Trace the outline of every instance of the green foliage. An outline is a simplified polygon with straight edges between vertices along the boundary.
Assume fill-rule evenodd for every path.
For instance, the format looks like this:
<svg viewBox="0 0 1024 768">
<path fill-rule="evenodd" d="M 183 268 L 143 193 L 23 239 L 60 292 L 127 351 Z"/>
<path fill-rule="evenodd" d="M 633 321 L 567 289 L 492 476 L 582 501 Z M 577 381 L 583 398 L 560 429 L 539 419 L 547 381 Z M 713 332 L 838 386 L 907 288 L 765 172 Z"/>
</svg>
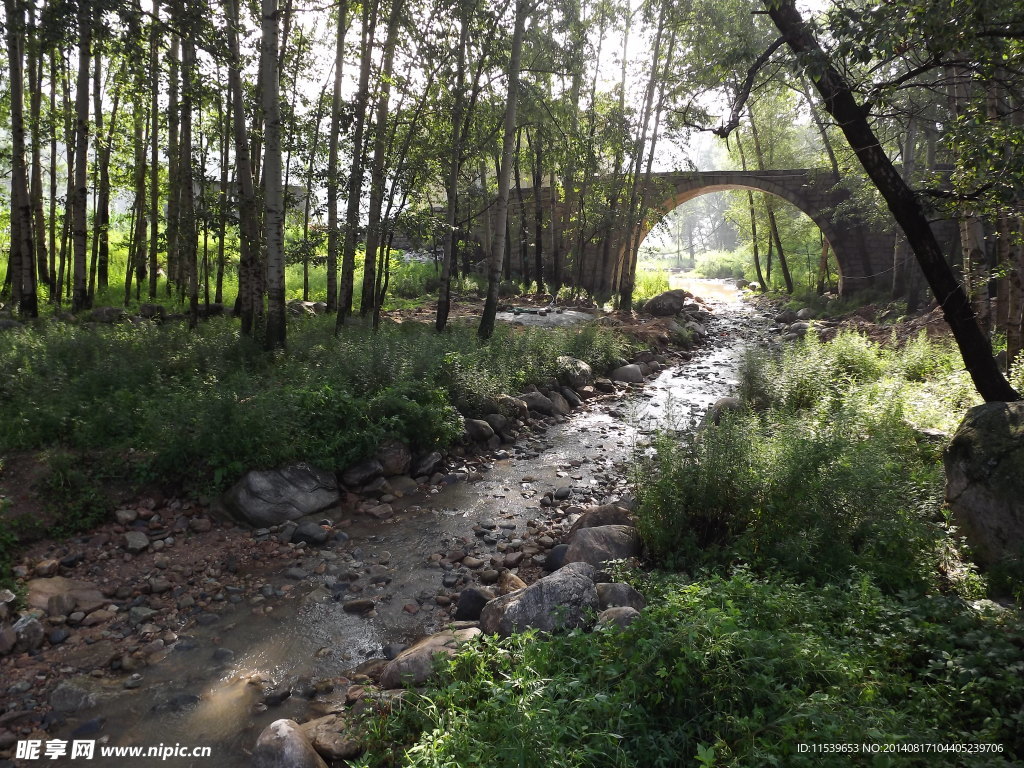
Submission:
<svg viewBox="0 0 1024 768">
<path fill-rule="evenodd" d="M 752 280 L 756 278 L 753 274 L 753 267 L 749 254 L 738 249 L 730 252 L 717 251 L 706 254 L 697 260 L 695 271 L 700 277 L 711 279 L 743 279 Z"/>
<path fill-rule="evenodd" d="M 611 331 L 596 327 L 553 329 L 498 329 L 490 343 L 480 344 L 471 325 L 455 323 L 444 335 L 421 323 L 385 324 L 376 332 L 354 323 L 335 335 L 333 318 L 319 316 L 291 324 L 288 354 L 267 356 L 239 337 L 230 318 L 214 318 L 192 333 L 180 324 L 88 328 L 56 322 L 0 336 L 0 408 L 18 416 L 0 420 L 0 452 L 53 448 L 48 493 L 77 520 L 89 520 L 100 503 L 95 488 L 115 472 L 134 479 L 219 489 L 248 469 L 275 467 L 301 460 L 339 469 L 365 457 L 382 439 L 397 438 L 422 451 L 450 443 L 461 431 L 456 407 L 474 413 L 493 408 L 491 397 L 542 381 L 553 373 L 558 355 L 576 355 L 602 371 L 623 351 L 623 341 Z"/>
<path fill-rule="evenodd" d="M 669 567 L 721 567 L 741 560 L 763 571 L 780 571 L 811 581 L 832 582 L 846 578 L 851 568 L 867 573 L 884 589 L 922 592 L 943 586 L 942 577 L 969 592 L 978 588 L 968 569 L 944 568 L 960 576 L 939 575 L 949 558 L 957 559 L 958 545 L 941 515 L 942 471 L 934 452 L 918 444 L 913 426 L 946 426 L 960 411 L 952 406 L 945 415 L 936 413 L 936 404 L 950 406 L 956 362 L 954 351 L 919 337 L 897 352 L 887 350 L 858 335 L 846 332 L 825 345 L 812 332 L 804 342 L 786 349 L 778 360 L 752 354 L 741 371 L 743 399 L 757 411 L 725 415 L 720 424 L 679 440 L 665 435 L 656 442 L 653 454 L 639 460 L 636 470 L 640 528 L 654 556 Z M 927 396 L 928 408 L 918 406 L 923 391 L 930 394 L 937 381 L 946 381 L 947 400 Z"/>
<path fill-rule="evenodd" d="M 112 478 L 109 468 L 97 462 L 91 457 L 79 456 L 57 449 L 48 451 L 41 457 L 48 470 L 41 482 L 41 489 L 48 503 L 49 511 L 58 522 L 49 528 L 51 535 L 63 537 L 91 529 L 103 521 L 108 515 L 110 500 L 105 489 Z"/>
<path fill-rule="evenodd" d="M 1011 384 L 1017 392 L 1024 393 L 1024 354 L 1018 354 L 1010 370 L 1008 378 Z"/>
<path fill-rule="evenodd" d="M 931 597 L 902 600 L 883 594 L 867 576 L 817 588 L 782 579 L 762 579 L 739 569 L 689 583 L 677 576 L 645 578 L 640 585 L 651 603 L 626 631 L 611 629 L 542 637 L 530 632 L 501 641 L 489 637 L 466 648 L 444 669 L 439 681 L 425 693 L 410 691 L 389 717 L 366 721 L 368 750 L 357 765 L 535 767 L 715 765 L 719 766 L 863 764 L 865 759 L 799 752 L 798 744 L 997 743 L 1003 753 L 971 755 L 969 765 L 1001 765 L 1024 755 L 1024 667 L 1018 647 L 1024 638 L 1019 618 L 978 613 L 956 598 Z M 873 765 L 924 766 L 964 764 L 964 754 L 903 754 L 868 757 Z"/>
<path fill-rule="evenodd" d="M 389 291 L 393 296 L 404 299 L 414 299 L 421 298 L 437 293 L 441 282 L 439 272 L 435 264 L 428 262 L 404 261 L 392 258 L 391 262 L 389 282 Z"/>
<path fill-rule="evenodd" d="M 637 305 L 670 289 L 668 273 L 660 267 L 638 269 L 636 273 L 633 297 Z"/>
</svg>

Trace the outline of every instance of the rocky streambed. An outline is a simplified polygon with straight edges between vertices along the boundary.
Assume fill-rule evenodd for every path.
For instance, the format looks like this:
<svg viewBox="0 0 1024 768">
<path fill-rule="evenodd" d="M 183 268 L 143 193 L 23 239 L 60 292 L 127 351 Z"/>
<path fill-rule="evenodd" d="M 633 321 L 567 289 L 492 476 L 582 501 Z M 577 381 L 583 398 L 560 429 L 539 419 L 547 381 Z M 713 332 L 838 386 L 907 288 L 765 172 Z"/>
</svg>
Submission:
<svg viewBox="0 0 1024 768">
<path fill-rule="evenodd" d="M 376 469 L 335 505 L 299 521 L 253 529 L 230 524 L 208 507 L 183 500 L 152 498 L 118 512 L 116 521 L 85 537 L 31 553 L 18 572 L 27 580 L 30 610 L 13 623 L 4 620 L 5 637 L 0 639 L 0 765 L 13 758 L 18 739 L 95 739 L 99 744 L 210 746 L 217 766 L 248 766 L 260 732 L 283 718 L 307 724 L 300 740 L 315 744 L 322 757 L 340 759 L 359 747 L 345 738 L 344 720 L 351 710 L 387 702 L 432 653 L 472 636 L 485 607 L 557 570 L 567 555 L 566 537 L 574 527 L 627 523 L 631 499 L 623 467 L 646 434 L 663 424 L 684 429 L 733 388 L 742 347 L 762 336 L 767 321 L 733 298 L 714 304 L 714 320 L 700 326 L 708 343 L 693 355 L 642 355 L 614 377 L 574 388 L 578 403 L 559 389 L 526 394 L 526 411 L 506 425 L 487 420 L 467 426 L 484 452 L 455 453 L 390 477 Z M 587 572 L 582 579 L 588 607 L 618 606 L 617 621 L 637 606 Z M 483 618 L 488 632 L 517 626 L 514 611 Z M 596 547 L 637 546 L 631 532 L 617 542 L 592 542 Z M 173 758 L 173 765 L 210 765 L 209 759 Z M 275 743 L 294 737 L 278 728 L 265 737 Z M 426 635 L 433 638 L 414 653 L 406 650 Z"/>
</svg>

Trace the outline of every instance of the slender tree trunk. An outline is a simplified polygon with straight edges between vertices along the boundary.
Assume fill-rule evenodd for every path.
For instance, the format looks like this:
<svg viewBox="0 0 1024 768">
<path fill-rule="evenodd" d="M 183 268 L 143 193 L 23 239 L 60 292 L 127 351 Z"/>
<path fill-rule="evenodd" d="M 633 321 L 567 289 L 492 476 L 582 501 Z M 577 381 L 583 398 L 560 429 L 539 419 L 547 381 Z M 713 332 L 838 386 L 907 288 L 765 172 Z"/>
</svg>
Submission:
<svg viewBox="0 0 1024 768">
<path fill-rule="evenodd" d="M 532 171 L 534 219 L 533 235 L 534 243 L 534 262 L 538 294 L 545 293 L 543 250 L 543 202 L 541 198 L 541 189 L 543 181 L 543 156 L 542 139 L 540 135 L 534 134 L 535 142 L 531 141 L 531 134 L 528 130 L 526 133 L 528 145 L 535 143 L 533 157 Z M 521 210 L 520 217 L 525 220 L 526 214 L 525 210 Z"/>
<path fill-rule="evenodd" d="M 71 98 L 69 52 L 61 52 L 63 74 L 62 79 L 63 105 L 66 153 L 68 168 L 66 182 L 65 209 L 62 226 L 57 289 L 57 301 L 58 307 L 65 299 L 70 297 L 73 280 L 71 276 L 72 266 L 68 264 L 69 256 L 69 245 L 73 250 L 72 234 L 77 194 L 75 183 L 77 176 L 75 165 L 77 158 L 77 121 Z"/>
<path fill-rule="evenodd" d="M 893 277 L 891 291 L 892 298 L 897 299 L 905 297 L 907 293 L 908 274 L 911 270 L 916 268 L 905 239 L 898 236 L 894 245 L 893 262 Z M 908 121 L 904 137 L 902 152 L 902 167 L 901 171 L 903 178 L 908 184 L 912 181 L 915 169 L 916 126 L 917 122 L 912 116 Z"/>
<path fill-rule="evenodd" d="M 350 173 L 339 294 L 339 304 L 336 329 L 340 329 L 353 309 L 355 254 L 358 236 L 364 165 L 364 138 L 367 108 L 369 99 L 369 80 L 372 61 L 372 49 L 378 9 L 378 0 L 367 0 L 363 4 L 361 40 L 361 56 L 359 80 L 355 108 L 355 122 L 353 140 L 353 153 Z"/>
<path fill-rule="evenodd" d="M 775 246 L 787 293 L 792 294 L 794 290 L 794 286 L 782 243 L 774 211 L 773 201 L 765 194 L 765 202 L 770 233 Z M 755 153 L 759 170 L 767 170 L 767 165 L 760 140 L 753 111 L 748 103 L 748 112 L 750 119 L 752 136 L 754 141 Z"/>
<path fill-rule="evenodd" d="M 24 106 L 23 43 L 25 36 L 25 20 L 24 11 L 15 0 L 5 0 L 8 69 L 10 78 L 11 140 L 11 242 L 9 270 L 11 276 L 12 298 L 18 305 L 19 314 L 24 317 L 38 317 L 35 258 L 32 228 L 32 211 L 25 160 L 26 144 L 24 120 Z"/>
<path fill-rule="evenodd" d="M 338 291 L 337 278 L 340 237 L 338 214 L 339 170 L 339 149 L 343 106 L 342 93 L 344 54 L 344 42 L 347 31 L 347 1 L 343 1 L 338 8 L 338 15 L 335 39 L 335 63 L 328 156 L 327 185 L 327 312 L 337 312 L 338 300 Z"/>
<path fill-rule="evenodd" d="M 586 161 L 577 200 L 573 205 L 572 210 L 577 219 L 575 226 L 576 230 L 574 257 L 575 261 L 575 294 L 584 288 L 584 271 L 587 261 L 586 247 L 587 243 L 586 229 L 588 221 L 586 203 L 590 191 L 591 181 L 597 162 L 594 148 L 597 122 L 596 113 L 596 97 L 599 68 L 594 67 L 590 86 L 589 103 L 587 111 L 587 138 L 585 143 Z M 607 24 L 606 6 L 601 3 L 598 30 L 598 44 L 594 60 L 600 61 L 603 48 L 604 34 Z"/>
<path fill-rule="evenodd" d="M 133 128 L 135 159 L 134 178 L 135 200 L 135 232 L 132 243 L 132 250 L 129 257 L 133 262 L 136 279 L 136 299 L 140 297 L 142 281 L 147 277 L 146 266 L 148 221 L 147 216 L 148 203 L 145 126 L 148 121 L 145 96 L 142 83 L 138 83 L 134 97 L 136 101 L 133 105 Z"/>
<path fill-rule="evenodd" d="M 766 292 L 769 288 L 769 286 L 762 271 L 759 255 L 759 247 L 757 235 L 757 223 L 756 210 L 752 191 L 748 189 L 746 192 L 750 219 L 752 252 L 755 270 L 762 292 Z M 741 160 L 741 167 L 743 171 L 747 171 L 747 164 L 741 140 L 738 133 L 736 135 L 736 141 Z"/>
<path fill-rule="evenodd" d="M 220 181 L 218 198 L 217 267 L 215 284 L 214 303 L 223 304 L 223 287 L 225 268 L 225 244 L 228 210 L 230 125 L 231 121 L 231 106 L 229 100 L 225 109 L 226 94 L 219 94 L 218 99 L 218 118 L 220 150 Z"/>
<path fill-rule="evenodd" d="M 313 195 L 314 176 L 321 134 L 322 115 L 327 85 L 326 82 L 317 101 L 317 107 L 314 120 L 314 134 L 312 146 L 309 156 L 306 170 L 305 191 L 303 206 L 302 240 L 303 246 L 303 301 L 309 301 L 310 292 L 309 281 L 311 250 L 309 242 L 309 235 L 311 211 L 311 206 Z M 333 292 L 329 287 L 328 296 Z"/>
<path fill-rule="evenodd" d="M 156 299 L 158 288 L 158 250 L 160 205 L 159 200 L 159 179 L 160 175 L 159 154 L 159 105 L 160 83 L 159 51 L 160 45 L 159 3 L 154 3 L 151 29 L 149 69 L 151 81 L 150 108 L 151 127 L 150 132 L 150 180 L 149 211 L 151 228 L 149 247 L 149 278 L 148 295 L 150 299 Z"/>
<path fill-rule="evenodd" d="M 281 120 L 280 109 L 278 52 L 279 16 L 277 0 L 261 0 L 262 32 L 260 55 L 260 78 L 265 134 L 264 138 L 265 148 L 263 171 L 265 217 L 264 222 L 264 235 L 266 243 L 266 276 L 268 292 L 268 307 L 265 345 L 267 349 L 284 348 L 286 340 L 285 282 L 283 233 L 284 217 L 284 203 L 282 183 Z"/>
<path fill-rule="evenodd" d="M 44 214 L 41 150 L 41 126 L 42 78 L 43 62 L 32 4 L 28 8 L 27 62 L 30 92 L 31 160 L 31 177 L 29 194 L 33 223 L 33 234 L 38 282 L 45 284 L 52 297 L 54 287 L 52 272 L 49 267 L 46 239 L 46 222 Z"/>
<path fill-rule="evenodd" d="M 478 332 L 480 339 L 489 339 L 493 334 L 497 309 L 498 291 L 506 241 L 506 229 L 509 193 L 516 128 L 521 55 L 527 12 L 527 0 L 516 0 L 515 23 L 512 40 L 508 76 L 508 90 L 504 117 L 502 155 L 498 175 L 498 195 L 495 208 L 495 227 L 489 262 L 487 294 Z"/>
<path fill-rule="evenodd" d="M 86 221 L 88 190 L 87 168 L 89 125 L 89 68 L 92 38 L 92 0 L 80 0 L 78 9 L 79 57 L 76 90 L 76 125 L 74 182 L 74 196 L 72 212 L 72 237 L 74 249 L 74 271 L 72 311 L 78 313 L 88 308 L 87 279 L 87 225 Z"/>
<path fill-rule="evenodd" d="M 525 215 L 526 208 L 521 173 L 521 141 L 524 130 L 520 125 L 516 133 L 516 144 L 514 152 L 513 175 L 518 214 L 516 218 L 520 269 L 525 290 L 529 290 L 529 286 L 533 282 L 528 255 L 528 234 L 527 219 Z M 538 271 L 536 291 L 539 295 L 543 290 L 543 273 Z M 493 235 L 489 230 L 484 241 L 489 244 Z M 500 165 L 500 156 L 495 161 Z"/>
<path fill-rule="evenodd" d="M 167 260 L 165 271 L 166 296 L 172 296 L 172 286 L 176 280 L 178 271 L 179 229 L 179 215 L 182 184 L 179 173 L 180 143 L 179 134 L 180 116 L 179 93 L 180 61 L 180 37 L 172 32 L 169 56 L 168 106 L 168 146 L 167 150 L 168 162 L 168 193 L 166 223 Z"/>
<path fill-rule="evenodd" d="M 960 349 L 966 366 L 978 391 L 986 401 L 1012 401 L 1021 398 L 998 369 L 989 340 L 979 327 L 967 295 L 946 263 L 941 249 L 922 211 L 920 202 L 895 169 L 868 123 L 866 112 L 856 101 L 847 81 L 831 62 L 796 9 L 795 0 L 763 0 L 767 12 L 804 68 L 813 71 L 815 85 L 827 110 L 837 122 L 868 175 L 879 190 L 898 224 L 902 228 L 935 295 Z"/>
<path fill-rule="evenodd" d="M 239 20 L 239 0 L 228 0 L 227 9 L 229 16 L 227 27 L 230 57 L 228 71 L 231 97 L 232 127 L 234 137 L 236 178 L 239 190 L 239 248 L 240 252 L 238 309 L 241 320 L 241 334 L 250 337 L 255 336 L 263 318 L 263 280 L 260 255 L 260 236 L 256 203 L 254 176 L 249 153 L 250 145 L 245 123 L 245 115 L 241 75 L 241 63 L 238 38 Z"/>
<path fill-rule="evenodd" d="M 670 78 L 674 55 L 676 35 L 674 28 L 670 33 L 666 48 L 664 68 L 660 76 L 656 75 L 657 83 L 657 97 L 654 103 L 654 120 L 647 155 L 646 165 L 641 180 L 639 197 L 636 203 L 636 237 L 632 237 L 633 227 L 628 228 L 629 237 L 625 261 L 625 269 L 620 287 L 619 308 L 631 312 L 639 252 L 645 227 L 645 221 L 649 215 L 648 208 L 648 200 L 651 184 L 653 162 L 659 136 L 661 117 L 664 109 L 666 86 Z M 656 52 L 653 72 L 657 73 L 659 64 Z M 645 148 L 641 145 L 641 157 Z"/>
<path fill-rule="evenodd" d="M 189 304 L 189 326 L 194 329 L 198 324 L 198 284 L 197 253 L 198 241 L 195 200 L 195 179 L 192 161 L 192 130 L 196 86 L 195 79 L 195 48 L 193 40 L 185 36 L 182 40 L 181 53 L 181 112 L 178 175 L 180 184 L 179 237 L 177 260 L 179 264 L 179 291 L 187 296 Z"/>
<path fill-rule="evenodd" d="M 830 247 L 829 242 L 822 232 L 820 233 L 821 245 L 821 253 L 819 261 L 816 288 L 817 295 L 824 295 L 828 273 L 828 256 Z"/>
<path fill-rule="evenodd" d="M 102 53 L 96 49 L 93 53 L 94 68 L 93 73 L 93 106 L 95 130 L 92 176 L 93 180 L 93 211 L 91 241 L 91 253 L 88 271 L 88 285 L 87 292 L 89 307 L 94 305 L 95 290 L 98 267 L 100 237 L 103 227 L 99 198 L 101 185 L 99 181 L 103 141 L 105 139 L 104 130 L 102 69 Z"/>
<path fill-rule="evenodd" d="M 387 148 L 388 120 L 390 105 L 390 90 L 399 25 L 403 8 L 403 0 L 393 0 L 388 21 L 381 70 L 374 136 L 374 150 L 371 168 L 370 204 L 365 253 L 360 311 L 360 315 L 364 317 L 374 309 L 376 259 L 381 240 L 381 217 L 385 179 L 385 156 Z"/>
<path fill-rule="evenodd" d="M 49 208 L 49 272 L 51 280 L 50 302 L 57 305 L 60 299 L 59 290 L 56 279 L 56 210 L 58 185 L 57 178 L 57 160 L 58 128 L 56 120 L 56 95 L 58 75 L 58 69 L 56 59 L 58 49 L 54 48 L 50 53 L 49 121 L 50 141 L 49 176 L 49 189 L 50 193 Z"/>
</svg>

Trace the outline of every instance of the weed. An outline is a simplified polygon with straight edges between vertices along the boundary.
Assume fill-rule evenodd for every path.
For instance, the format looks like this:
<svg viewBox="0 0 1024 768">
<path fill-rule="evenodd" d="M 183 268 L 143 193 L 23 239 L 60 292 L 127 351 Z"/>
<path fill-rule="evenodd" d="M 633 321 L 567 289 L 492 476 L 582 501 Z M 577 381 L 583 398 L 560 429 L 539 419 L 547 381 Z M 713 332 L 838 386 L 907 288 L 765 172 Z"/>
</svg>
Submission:
<svg viewBox="0 0 1024 768">
<path fill-rule="evenodd" d="M 742 568 L 689 582 L 676 576 L 646 576 L 642 585 L 650 602 L 640 618 L 624 631 L 612 629 L 541 637 L 531 631 L 502 640 L 483 638 L 446 663 L 438 681 L 424 692 L 410 691 L 389 717 L 370 719 L 365 735 L 369 749 L 357 765 L 536 767 L 554 768 L 698 765 L 739 766 L 764 765 L 811 766 L 829 764 L 821 755 L 799 751 L 800 743 L 998 743 L 1003 753 L 972 755 L 971 765 L 1002 765 L 1024 755 L 1024 666 L 1018 650 L 1024 628 L 1012 615 L 979 614 L 957 599 L 933 596 L 903 600 L 885 594 L 864 574 L 833 585 L 814 587 L 780 578 L 759 578 Z M 912 753 L 875 759 L 871 764 L 909 766 L 959 765 L 961 756 Z"/>
</svg>

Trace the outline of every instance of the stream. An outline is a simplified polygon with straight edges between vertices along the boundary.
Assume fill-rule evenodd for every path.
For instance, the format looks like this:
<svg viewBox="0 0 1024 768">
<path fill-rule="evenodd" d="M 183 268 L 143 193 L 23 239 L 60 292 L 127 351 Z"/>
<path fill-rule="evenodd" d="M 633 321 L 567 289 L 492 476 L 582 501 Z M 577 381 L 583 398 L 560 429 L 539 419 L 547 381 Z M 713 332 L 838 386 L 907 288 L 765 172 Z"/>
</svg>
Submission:
<svg viewBox="0 0 1024 768">
<path fill-rule="evenodd" d="M 251 765 L 249 752 L 262 728 L 278 718 L 310 719 L 344 702 L 345 691 L 330 692 L 325 682 L 381 654 L 387 645 L 408 642 L 448 625 L 451 614 L 433 601 L 444 588 L 455 589 L 477 576 L 462 565 L 440 564 L 437 555 L 458 546 L 485 560 L 493 553 L 517 549 L 525 532 L 545 524 L 554 510 L 539 504 L 545 494 L 556 490 L 581 506 L 617 501 L 630 493 L 622 469 L 644 437 L 663 425 L 678 430 L 693 425 L 714 401 L 734 390 L 742 350 L 756 339 L 767 323 L 726 282 L 678 280 L 673 284 L 705 297 L 716 315 L 709 328 L 710 340 L 689 362 L 668 367 L 626 397 L 589 402 L 563 422 L 500 451 L 463 482 L 454 483 L 433 494 L 403 498 L 395 517 L 382 522 L 360 516 L 347 531 L 350 540 L 308 550 L 301 559 L 306 578 L 266 572 L 260 591 L 267 601 L 259 610 L 239 597 L 214 626 L 192 626 L 136 676 L 137 688 L 125 689 L 123 678 L 111 682 L 90 680 L 89 685 L 102 687 L 97 705 L 69 719 L 58 736 L 65 739 L 97 739 L 109 745 L 210 746 L 212 758 L 172 758 L 167 764 L 240 768 Z M 367 587 L 357 596 L 376 598 L 376 609 L 367 616 L 344 611 L 344 600 L 335 600 L 336 585 L 356 570 Z M 279 703 L 250 681 L 286 684 Z M 124 765 L 124 758 L 102 758 L 98 747 L 92 765 Z"/>
</svg>

